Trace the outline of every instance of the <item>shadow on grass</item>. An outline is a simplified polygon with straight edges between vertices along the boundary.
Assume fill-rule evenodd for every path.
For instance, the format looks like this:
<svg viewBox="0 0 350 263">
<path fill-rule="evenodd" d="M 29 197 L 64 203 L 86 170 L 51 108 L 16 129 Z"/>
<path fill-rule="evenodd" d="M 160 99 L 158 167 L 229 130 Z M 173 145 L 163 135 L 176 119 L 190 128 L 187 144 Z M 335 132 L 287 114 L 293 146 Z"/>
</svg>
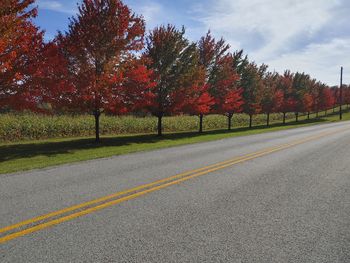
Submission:
<svg viewBox="0 0 350 263">
<path fill-rule="evenodd" d="M 32 143 L 12 144 L 0 146 L 0 162 L 14 160 L 22 158 L 28 158 L 42 155 L 50 157 L 59 154 L 71 153 L 78 150 L 95 149 L 105 147 L 127 146 L 132 144 L 155 143 L 160 142 L 165 140 L 170 141 L 174 141 L 189 138 L 199 137 L 205 135 L 209 135 L 232 134 L 245 132 L 257 130 L 266 128 L 266 125 L 259 125 L 252 128 L 244 127 L 232 129 L 231 131 L 225 130 L 217 130 L 207 131 L 200 134 L 196 131 L 190 132 L 167 133 L 160 137 L 152 134 L 142 135 L 119 136 L 113 137 L 106 137 L 102 138 L 100 143 L 96 144 L 92 138 L 80 139 L 75 139 L 53 142 Z M 299 121 L 298 123 L 294 122 L 289 122 L 283 125 L 279 123 L 272 124 L 267 128 L 273 128 L 289 126 L 296 126 L 311 123 L 319 123 L 327 120 L 321 118 L 320 119 L 306 120 Z"/>
</svg>

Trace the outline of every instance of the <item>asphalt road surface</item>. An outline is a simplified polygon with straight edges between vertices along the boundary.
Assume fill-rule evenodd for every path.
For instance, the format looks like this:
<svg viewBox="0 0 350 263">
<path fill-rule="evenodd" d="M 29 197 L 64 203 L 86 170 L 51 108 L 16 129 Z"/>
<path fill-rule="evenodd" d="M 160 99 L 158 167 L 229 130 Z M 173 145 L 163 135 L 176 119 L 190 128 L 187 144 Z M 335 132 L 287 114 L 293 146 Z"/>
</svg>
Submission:
<svg viewBox="0 0 350 263">
<path fill-rule="evenodd" d="M 222 140 L 90 161 L 16 174 L 0 175 L 0 262 L 232 262 L 350 262 L 350 122 L 327 124 Z"/>
</svg>

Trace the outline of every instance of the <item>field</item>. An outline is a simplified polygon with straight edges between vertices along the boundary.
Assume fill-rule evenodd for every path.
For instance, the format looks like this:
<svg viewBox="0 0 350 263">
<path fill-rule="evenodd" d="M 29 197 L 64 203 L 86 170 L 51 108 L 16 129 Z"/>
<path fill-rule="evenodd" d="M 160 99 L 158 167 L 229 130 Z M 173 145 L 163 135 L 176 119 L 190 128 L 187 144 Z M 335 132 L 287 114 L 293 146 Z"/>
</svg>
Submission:
<svg viewBox="0 0 350 263">
<path fill-rule="evenodd" d="M 54 138 L 66 138 L 94 136 L 94 121 L 93 116 L 88 115 L 70 116 L 65 115 L 59 116 L 54 116 L 30 114 L 0 114 L 0 142 L 13 142 L 27 140 L 36 140 Z M 121 117 L 107 116 L 101 116 L 101 135 L 150 134 L 156 132 L 157 120 L 155 117 L 139 117 L 125 116 Z M 169 133 L 195 131 L 198 129 L 198 116 L 176 116 L 174 117 L 164 117 L 164 132 Z M 204 130 L 215 130 L 226 129 L 227 125 L 227 117 L 220 115 L 209 115 L 204 118 Z M 236 114 L 233 118 L 233 127 L 244 127 L 248 125 L 249 119 L 248 115 L 244 114 Z M 262 114 L 254 116 L 254 125 L 263 125 L 266 121 L 266 116 Z M 282 114 L 271 114 L 271 123 L 282 122 Z M 288 114 L 287 119 L 294 119 L 294 114 Z"/>
<path fill-rule="evenodd" d="M 16 127 L 20 131 L 17 135 L 6 134 L 13 139 L 26 139 L 25 141 L 0 143 L 0 174 L 16 172 L 68 163 L 142 151 L 151 150 L 174 146 L 222 139 L 231 137 L 248 135 L 311 125 L 321 123 L 338 121 L 339 116 L 330 114 L 329 116 L 307 121 L 305 116 L 301 117 L 298 123 L 294 123 L 294 118 L 289 120 L 286 125 L 281 124 L 277 115 L 273 116 L 276 122 L 267 129 L 264 123 L 264 115 L 255 117 L 256 126 L 252 129 L 245 127 L 235 127 L 231 132 L 220 128 L 226 128 L 225 116 L 207 116 L 205 128 L 218 129 L 207 131 L 202 134 L 194 131 L 181 132 L 181 129 L 197 129 L 196 117 L 184 117 L 166 118 L 166 131 L 172 129 L 177 132 L 167 132 L 161 139 L 153 134 L 128 134 L 103 136 L 100 144 L 95 144 L 92 136 L 87 136 L 93 132 L 92 119 L 89 117 L 49 117 L 22 115 L 14 117 L 13 115 L 2 115 L 0 120 L 16 118 L 16 125 L 12 124 L 12 131 Z M 118 131 L 126 133 L 130 127 L 140 127 L 139 132 L 154 131 L 153 125 L 155 120 L 151 118 L 137 119 L 129 117 L 112 119 L 106 117 L 104 122 L 112 121 L 120 130 L 112 130 L 111 126 L 104 127 L 104 132 Z M 35 138 L 55 136 L 59 135 L 55 129 L 60 126 L 64 130 L 65 125 L 73 128 L 61 136 L 84 135 L 88 137 L 63 138 L 32 140 Z M 30 123 L 29 119 L 42 123 L 43 128 L 33 132 L 29 127 L 36 128 L 37 122 Z M 247 116 L 239 115 L 235 120 L 237 125 L 239 118 L 243 118 L 239 124 L 244 125 Z M 78 122 L 86 123 L 86 131 L 78 125 L 79 129 L 75 128 Z M 350 120 L 350 112 L 343 115 L 345 120 Z M 51 130 L 45 130 L 48 124 L 44 125 L 47 121 L 51 124 Z M 132 125 L 120 129 L 121 123 Z M 140 124 L 150 123 L 147 130 Z M 25 127 L 27 130 L 21 130 L 17 127 Z M 256 124 L 260 120 L 261 125 Z M 136 124 L 131 121 L 135 120 Z"/>
</svg>

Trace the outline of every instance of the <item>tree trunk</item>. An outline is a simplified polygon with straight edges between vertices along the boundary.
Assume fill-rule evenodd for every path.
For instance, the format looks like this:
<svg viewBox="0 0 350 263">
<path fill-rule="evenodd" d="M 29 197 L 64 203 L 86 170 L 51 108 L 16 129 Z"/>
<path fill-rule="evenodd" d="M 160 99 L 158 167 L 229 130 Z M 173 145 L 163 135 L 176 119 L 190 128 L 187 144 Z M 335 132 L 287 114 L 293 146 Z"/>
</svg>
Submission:
<svg viewBox="0 0 350 263">
<path fill-rule="evenodd" d="M 159 114 L 158 117 L 158 124 L 157 129 L 158 133 L 157 134 L 158 136 L 162 136 L 162 119 L 163 115 L 161 114 Z"/>
<path fill-rule="evenodd" d="M 253 120 L 252 121 L 253 115 L 250 114 L 249 117 L 250 117 L 249 122 L 249 128 L 252 128 L 252 124 Z"/>
<path fill-rule="evenodd" d="M 319 116 L 319 112 L 317 110 L 316 114 L 316 118 L 320 117 Z"/>
<path fill-rule="evenodd" d="M 335 106 L 333 106 L 333 113 L 335 113 Z"/>
<path fill-rule="evenodd" d="M 287 123 L 286 122 L 286 114 L 287 113 L 283 112 L 283 124 Z"/>
<path fill-rule="evenodd" d="M 99 110 L 95 110 L 93 114 L 95 118 L 95 142 L 98 143 L 100 142 L 100 127 L 99 122 L 100 116 L 101 114 Z"/>
<path fill-rule="evenodd" d="M 299 118 L 299 113 L 297 112 L 295 113 L 296 121 L 297 123 Z"/>
<path fill-rule="evenodd" d="M 199 117 L 199 133 L 202 133 L 203 131 L 203 119 L 204 115 L 202 114 L 200 114 Z"/>
<path fill-rule="evenodd" d="M 229 113 L 228 116 L 228 129 L 230 132 L 232 125 L 232 120 L 233 114 Z"/>
<path fill-rule="evenodd" d="M 268 111 L 267 116 L 267 127 L 269 127 L 270 123 L 270 114 Z"/>
<path fill-rule="evenodd" d="M 310 112 L 308 112 L 307 115 L 307 119 L 310 120 Z"/>
<path fill-rule="evenodd" d="M 327 110 L 325 110 L 325 116 L 327 116 Z"/>
</svg>

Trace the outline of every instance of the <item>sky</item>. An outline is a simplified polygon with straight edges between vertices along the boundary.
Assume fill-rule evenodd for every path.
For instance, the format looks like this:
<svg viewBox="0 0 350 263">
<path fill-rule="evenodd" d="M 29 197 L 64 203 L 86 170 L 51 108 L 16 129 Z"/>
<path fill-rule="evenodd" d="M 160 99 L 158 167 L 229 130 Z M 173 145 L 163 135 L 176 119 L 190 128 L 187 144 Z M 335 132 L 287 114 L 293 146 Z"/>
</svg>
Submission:
<svg viewBox="0 0 350 263">
<path fill-rule="evenodd" d="M 340 67 L 344 66 L 344 83 L 350 83 L 350 25 L 349 21 L 350 7 L 350 0 L 186 0 L 123 0 L 135 13 L 144 16 L 148 31 L 158 25 L 171 23 L 179 27 L 184 25 L 186 29 L 186 36 L 192 41 L 197 41 L 210 29 L 216 38 L 224 38 L 230 45 L 232 51 L 243 49 L 250 59 L 259 64 L 264 63 L 268 65 L 270 70 L 282 73 L 287 69 L 294 71 L 305 72 L 317 79 L 329 85 L 339 85 Z M 47 41 L 53 38 L 58 30 L 65 31 L 69 22 L 68 18 L 74 16 L 77 11 L 77 2 L 73 0 L 38 0 L 39 14 L 34 22 L 46 31 L 45 37 Z"/>
</svg>

